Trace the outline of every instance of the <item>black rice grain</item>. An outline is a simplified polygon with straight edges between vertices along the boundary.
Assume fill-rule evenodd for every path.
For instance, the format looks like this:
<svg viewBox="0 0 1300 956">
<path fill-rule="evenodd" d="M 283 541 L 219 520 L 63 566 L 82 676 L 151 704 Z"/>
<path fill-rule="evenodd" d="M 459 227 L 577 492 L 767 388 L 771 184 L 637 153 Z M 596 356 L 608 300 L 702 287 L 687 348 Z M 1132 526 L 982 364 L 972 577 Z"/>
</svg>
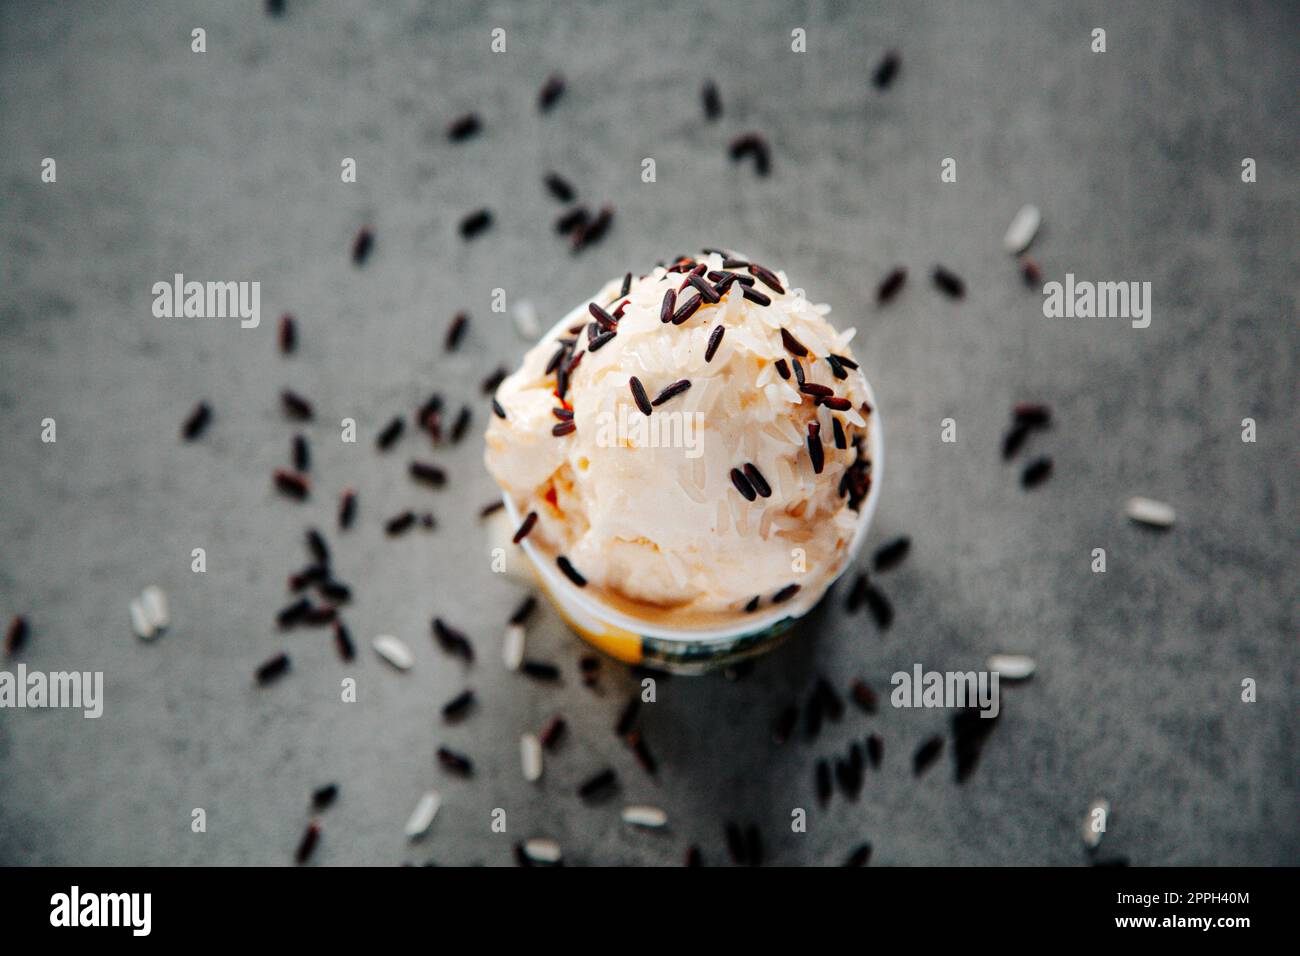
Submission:
<svg viewBox="0 0 1300 956">
<path fill-rule="evenodd" d="M 757 132 L 751 132 L 735 137 L 731 142 L 729 148 L 730 158 L 734 161 L 739 161 L 752 155 L 755 165 L 755 170 L 759 176 L 764 177 L 769 174 L 771 162 L 771 151 L 767 139 Z"/>
<path fill-rule="evenodd" d="M 566 90 L 566 84 L 563 76 L 558 73 L 553 73 L 546 79 L 539 92 L 538 107 L 541 112 L 548 112 L 558 101 Z"/>
<path fill-rule="evenodd" d="M 809 354 L 807 348 L 794 337 L 789 331 L 782 327 L 780 330 L 783 343 L 785 348 L 794 355 L 800 357 L 805 357 Z"/>
<path fill-rule="evenodd" d="M 775 604 L 783 603 L 791 598 L 800 591 L 802 585 L 796 584 L 791 584 L 784 587 L 774 594 L 771 601 Z"/>
<path fill-rule="evenodd" d="M 902 536 L 892 540 L 879 548 L 873 555 L 873 566 L 875 571 L 882 572 L 892 569 L 902 563 L 906 558 L 910 550 L 910 537 Z"/>
<path fill-rule="evenodd" d="M 677 310 L 673 315 L 671 320 L 673 325 L 681 325 L 691 317 L 699 308 L 703 301 L 701 297 L 697 295 L 691 298 L 679 306 Z"/>
<path fill-rule="evenodd" d="M 205 402 L 199 402 L 184 421 L 181 432 L 184 440 L 193 441 L 200 437 L 212 420 L 212 412 L 210 406 Z"/>
<path fill-rule="evenodd" d="M 878 696 L 874 690 L 862 680 L 858 679 L 853 682 L 850 689 L 850 695 L 857 706 L 865 713 L 870 715 L 876 713 L 878 709 Z"/>
<path fill-rule="evenodd" d="M 913 755 L 913 772 L 915 776 L 919 776 L 932 765 L 939 755 L 943 746 L 943 737 L 933 736 L 920 745 Z"/>
<path fill-rule="evenodd" d="M 357 497 L 356 492 L 350 488 L 345 488 L 341 495 L 338 516 L 339 527 L 345 530 L 351 526 L 355 518 Z"/>
<path fill-rule="evenodd" d="M 555 226 L 556 232 L 562 235 L 569 235 L 581 231 L 591 220 L 591 214 L 585 206 L 577 206 L 560 216 L 556 221 Z"/>
<path fill-rule="evenodd" d="M 448 126 L 447 131 L 448 139 L 453 142 L 463 142 L 480 132 L 482 127 L 481 121 L 478 115 L 471 112 L 456 118 Z"/>
<path fill-rule="evenodd" d="M 702 101 L 705 118 L 710 121 L 718 119 L 722 113 L 722 105 L 718 89 L 713 80 L 705 81 L 702 91 Z"/>
<path fill-rule="evenodd" d="M 469 322 L 469 314 L 461 312 L 455 315 L 447 331 L 445 338 L 445 350 L 449 352 L 456 350 L 463 336 Z"/>
<path fill-rule="evenodd" d="M 819 759 L 815 767 L 815 786 L 818 802 L 823 808 L 828 804 L 833 793 L 833 781 L 831 767 L 827 759 Z"/>
<path fill-rule="evenodd" d="M 570 581 L 579 587 L 585 587 L 587 583 L 587 579 L 581 574 L 577 570 L 571 563 L 567 557 L 561 555 L 556 558 L 557 565 Z"/>
<path fill-rule="evenodd" d="M 474 662 L 474 653 L 472 644 L 463 632 L 447 624 L 440 618 L 435 617 L 432 622 L 432 629 L 435 637 L 443 650 L 468 662 Z"/>
<path fill-rule="evenodd" d="M 864 592 L 864 596 L 868 609 L 876 623 L 882 630 L 888 629 L 892 623 L 894 616 L 894 610 L 892 604 L 880 589 L 868 582 Z"/>
<path fill-rule="evenodd" d="M 537 599 L 533 596 L 529 594 L 516 608 L 509 619 L 509 623 L 513 625 L 524 625 L 537 606 Z"/>
<path fill-rule="evenodd" d="M 614 212 L 611 206 L 606 205 L 602 207 L 598 213 L 574 232 L 572 246 L 575 253 L 597 242 L 605 236 L 611 226 Z"/>
<path fill-rule="evenodd" d="M 443 469 L 430 463 L 415 461 L 409 463 L 409 474 L 414 479 L 435 487 L 442 487 L 446 482 L 446 474 Z"/>
<path fill-rule="evenodd" d="M 629 378 L 629 387 L 638 408 L 644 416 L 649 416 L 652 414 L 652 406 L 650 400 L 642 383 L 635 375 Z"/>
<path fill-rule="evenodd" d="M 837 722 L 842 719 L 844 711 L 843 701 L 827 679 L 823 677 L 819 677 L 815 686 L 814 691 L 820 701 L 820 705 L 825 713 L 833 721 Z"/>
<path fill-rule="evenodd" d="M 688 279 L 688 283 L 694 287 L 705 302 L 712 304 L 719 302 L 721 297 L 717 291 L 701 276 L 692 274 Z"/>
<path fill-rule="evenodd" d="M 7 630 L 4 643 L 5 654 L 10 657 L 18 653 L 26 645 L 30 632 L 30 628 L 27 619 L 21 615 L 15 615 L 11 621 Z"/>
<path fill-rule="evenodd" d="M 294 468 L 300 472 L 306 472 L 310 470 L 310 450 L 307 438 L 301 434 L 296 434 L 293 438 L 291 446 L 291 452 Z"/>
<path fill-rule="evenodd" d="M 468 405 L 464 405 L 460 410 L 451 430 L 450 435 L 452 443 L 457 443 L 462 439 L 471 421 L 472 415 L 471 411 Z"/>
<path fill-rule="evenodd" d="M 743 472 L 737 468 L 733 468 L 730 473 L 730 477 L 733 484 L 736 488 L 748 501 L 756 501 L 757 493 L 752 484 Z"/>
<path fill-rule="evenodd" d="M 818 422 L 810 422 L 808 429 L 807 445 L 812 466 L 815 474 L 821 474 L 824 468 L 824 449 L 820 438 Z"/>
<path fill-rule="evenodd" d="M 868 865 L 871 857 L 872 847 L 871 843 L 862 843 L 852 851 L 845 861 L 843 865 L 850 868 L 857 867 L 862 867 Z"/>
<path fill-rule="evenodd" d="M 309 401 L 291 390 L 286 389 L 281 392 L 282 405 L 286 414 L 292 419 L 299 420 L 309 420 L 313 418 L 313 407 Z"/>
<path fill-rule="evenodd" d="M 535 525 L 538 519 L 538 513 L 534 511 L 530 511 L 521 524 L 513 537 L 512 542 L 517 545 L 529 534 Z"/>
<path fill-rule="evenodd" d="M 293 315 L 286 313 L 281 316 L 279 324 L 279 346 L 282 354 L 292 354 L 296 348 L 297 338 L 296 325 Z"/>
<path fill-rule="evenodd" d="M 887 89 L 897 76 L 901 65 L 901 60 L 898 52 L 892 50 L 887 52 L 873 73 L 873 83 L 879 90 Z"/>
<path fill-rule="evenodd" d="M 626 737 L 627 742 L 640 766 L 644 769 L 647 774 L 654 776 L 657 771 L 657 762 L 648 747 L 642 734 L 638 731 L 634 731 Z"/>
<path fill-rule="evenodd" d="M 322 534 L 316 528 L 311 528 L 306 531 L 305 537 L 308 549 L 317 564 L 321 566 L 329 566 L 331 557 L 328 547 Z"/>
<path fill-rule="evenodd" d="M 321 830 L 320 824 L 313 820 L 308 826 L 301 838 L 295 853 L 295 862 L 300 865 L 306 863 L 312 855 L 319 841 Z"/>
<path fill-rule="evenodd" d="M 442 711 L 443 718 L 449 721 L 461 720 L 475 703 L 475 695 L 473 689 L 467 689 L 442 706 Z"/>
<path fill-rule="evenodd" d="M 307 499 L 310 489 L 310 483 L 306 476 L 291 471 L 281 470 L 276 470 L 273 474 L 274 481 L 279 491 L 288 496 L 300 501 Z"/>
<path fill-rule="evenodd" d="M 352 250 L 352 259 L 355 264 L 360 265 L 364 264 L 372 251 L 374 243 L 374 235 L 372 230 L 367 227 L 359 230 L 354 239 Z"/>
<path fill-rule="evenodd" d="M 264 686 L 269 684 L 281 677 L 289 670 L 290 662 L 287 654 L 280 653 L 265 661 L 256 669 L 255 676 L 258 684 Z"/>
<path fill-rule="evenodd" d="M 385 525 L 385 531 L 390 536 L 397 536 L 409 530 L 415 522 L 416 516 L 413 511 L 407 510 L 396 515 L 389 519 Z"/>
<path fill-rule="evenodd" d="M 676 289 L 669 288 L 665 293 L 661 306 L 660 317 L 660 322 L 666 324 L 672 320 L 676 304 Z"/>
<path fill-rule="evenodd" d="M 868 759 L 872 767 L 878 769 L 883 759 L 884 747 L 883 740 L 876 733 L 868 736 L 866 743 L 866 750 Z"/>
<path fill-rule="evenodd" d="M 473 763 L 467 756 L 444 746 L 440 746 L 436 753 L 438 761 L 445 769 L 458 775 L 467 777 L 473 775 Z"/>
<path fill-rule="evenodd" d="M 978 762 L 985 741 L 997 722 L 997 717 L 989 718 L 980 708 L 969 707 L 963 709 L 953 716 L 951 722 L 954 740 L 955 780 L 960 784 L 965 782 L 973 772 Z"/>
<path fill-rule="evenodd" d="M 331 783 L 318 788 L 312 793 L 312 805 L 315 810 L 322 810 L 327 808 L 333 804 L 338 796 L 339 788 L 337 784 Z"/>
<path fill-rule="evenodd" d="M 641 702 L 640 693 L 632 695 L 621 713 L 615 727 L 615 734 L 619 737 L 626 737 L 632 730 L 639 712 Z"/>
<path fill-rule="evenodd" d="M 936 266 L 933 273 L 933 280 L 937 288 L 951 298 L 958 299 L 964 297 L 965 287 L 964 281 L 954 273 L 942 266 Z"/>
<path fill-rule="evenodd" d="M 355 657 L 355 646 L 351 638 L 350 632 L 341 620 L 336 619 L 334 623 L 334 634 L 336 647 L 341 658 L 346 661 L 352 661 Z"/>
<path fill-rule="evenodd" d="M 723 338 L 726 330 L 722 325 L 718 325 L 711 331 L 707 344 L 705 354 L 705 360 L 706 364 L 711 362 L 714 357 Z"/>
<path fill-rule="evenodd" d="M 1028 464 L 1022 473 L 1021 480 L 1022 486 L 1027 489 L 1035 488 L 1045 482 L 1052 472 L 1053 464 L 1051 457 L 1042 456 L 1036 459 Z"/>
<path fill-rule="evenodd" d="M 615 771 L 611 768 L 606 768 L 588 779 L 579 787 L 578 794 L 584 800 L 591 799 L 608 794 L 617 785 L 617 777 Z"/>
<path fill-rule="evenodd" d="M 558 201 L 564 203 L 570 203 L 575 199 L 576 195 L 575 191 L 569 182 L 555 172 L 548 172 L 545 176 L 543 181 L 549 193 Z"/>
<path fill-rule="evenodd" d="M 541 743 L 545 749 L 552 751 L 556 748 L 565 735 L 567 724 L 563 717 L 557 715 L 552 717 L 539 735 Z"/>
<path fill-rule="evenodd" d="M 691 386 L 690 381 L 684 379 L 675 382 L 665 387 L 651 403 L 652 406 L 657 407 L 662 405 L 678 395 L 688 390 Z"/>
<path fill-rule="evenodd" d="M 463 239 L 470 240 L 476 237 L 489 228 L 492 222 L 492 215 L 489 209 L 483 208 L 466 215 L 460 222 L 458 229 Z"/>
<path fill-rule="evenodd" d="M 771 489 L 765 478 L 753 463 L 747 463 L 744 467 L 744 474 L 759 497 L 768 498 L 772 495 Z"/>
<path fill-rule="evenodd" d="M 901 266 L 892 270 L 882 281 L 877 290 L 877 302 L 886 303 L 892 300 L 903 289 L 907 276 L 907 270 Z"/>
<path fill-rule="evenodd" d="M 382 451 L 387 451 L 396 443 L 403 433 L 405 425 L 404 420 L 399 416 L 395 416 L 376 437 L 376 445 Z"/>
</svg>

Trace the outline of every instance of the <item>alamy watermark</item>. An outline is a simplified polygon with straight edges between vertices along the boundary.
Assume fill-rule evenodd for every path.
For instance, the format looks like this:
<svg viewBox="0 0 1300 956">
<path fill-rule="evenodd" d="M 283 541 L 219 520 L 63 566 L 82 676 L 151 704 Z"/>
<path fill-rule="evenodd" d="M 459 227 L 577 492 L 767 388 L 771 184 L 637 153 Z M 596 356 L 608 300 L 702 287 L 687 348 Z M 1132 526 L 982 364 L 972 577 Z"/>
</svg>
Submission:
<svg viewBox="0 0 1300 956">
<path fill-rule="evenodd" d="M 138 937 L 151 935 L 151 893 L 82 893 L 78 885 L 73 885 L 68 893 L 58 893 L 51 896 L 50 925 L 54 927 L 124 927 L 132 929 L 133 935 Z"/>
<path fill-rule="evenodd" d="M 1043 286 L 1043 315 L 1049 318 L 1129 318 L 1133 328 L 1147 328 L 1151 321 L 1151 283 L 1147 281 L 1094 282 L 1087 280 L 1076 281 L 1073 273 L 1067 273 L 1064 284 L 1053 280 Z"/>
<path fill-rule="evenodd" d="M 186 281 L 182 273 L 176 273 L 171 283 L 164 281 L 155 282 L 152 287 L 154 298 L 152 309 L 153 315 L 158 318 L 240 318 L 241 328 L 256 328 L 260 323 L 260 281 L 254 281 Z"/>
<path fill-rule="evenodd" d="M 0 708 L 65 708 L 82 709 L 84 718 L 98 719 L 103 713 L 103 672 L 52 672 L 28 671 L 26 665 L 19 663 L 15 673 L 0 670 Z"/>
<path fill-rule="evenodd" d="M 653 416 L 647 416 L 625 404 L 620 404 L 616 415 L 612 412 L 601 412 L 596 419 L 596 445 L 603 448 L 619 447 L 684 448 L 686 459 L 697 459 L 703 455 L 704 412 L 669 412 L 657 411 Z"/>
<path fill-rule="evenodd" d="M 993 671 L 942 672 L 924 670 L 922 664 L 916 663 L 912 672 L 900 671 L 893 674 L 890 681 L 894 687 L 890 699 L 894 708 L 952 708 L 956 709 L 979 708 L 982 718 L 996 718 L 1000 712 L 999 693 L 999 672 Z"/>
</svg>

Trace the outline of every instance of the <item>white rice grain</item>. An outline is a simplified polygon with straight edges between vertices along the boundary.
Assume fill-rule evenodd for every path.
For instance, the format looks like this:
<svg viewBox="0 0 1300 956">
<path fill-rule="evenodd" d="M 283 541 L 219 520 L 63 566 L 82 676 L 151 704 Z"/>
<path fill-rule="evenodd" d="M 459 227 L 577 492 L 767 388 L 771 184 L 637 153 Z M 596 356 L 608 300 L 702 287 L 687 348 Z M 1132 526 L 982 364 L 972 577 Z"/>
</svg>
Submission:
<svg viewBox="0 0 1300 956">
<path fill-rule="evenodd" d="M 990 655 L 986 664 L 989 671 L 999 673 L 1002 680 L 1017 681 L 1028 679 L 1034 672 L 1037 665 L 1034 660 L 1026 655 L 1002 653 Z"/>
<path fill-rule="evenodd" d="M 558 864 L 563 857 L 559 843 L 553 839 L 543 838 L 532 838 L 525 841 L 523 845 L 523 853 L 532 862 L 548 864 Z"/>
<path fill-rule="evenodd" d="M 1162 502 L 1139 496 L 1131 497 L 1126 503 L 1125 508 L 1127 516 L 1134 521 L 1156 527 L 1168 527 L 1174 524 L 1176 513 L 1172 506 Z"/>
<path fill-rule="evenodd" d="M 511 624 L 506 629 L 503 644 L 503 662 L 508 670 L 515 671 L 521 666 L 525 652 L 526 633 L 523 625 Z"/>
<path fill-rule="evenodd" d="M 404 642 L 392 635 L 379 635 L 373 639 L 373 646 L 377 653 L 388 663 L 399 670 L 409 670 L 413 666 L 414 660 L 412 652 Z"/>
<path fill-rule="evenodd" d="M 435 790 L 430 790 L 421 797 L 414 809 L 405 826 L 405 835 L 410 839 L 415 839 L 427 832 L 437 814 L 441 801 L 440 793 Z"/>
<path fill-rule="evenodd" d="M 626 807 L 622 810 L 621 817 L 624 822 L 630 825 L 646 828 L 658 829 L 664 827 L 667 822 L 667 815 L 665 811 L 658 807 L 642 805 L 632 805 Z"/>
<path fill-rule="evenodd" d="M 165 592 L 157 586 L 149 586 L 144 589 L 140 598 L 144 611 L 155 630 L 160 631 L 166 629 L 170 623 L 168 602 Z"/>
<path fill-rule="evenodd" d="M 138 638 L 145 640 L 153 640 L 156 636 L 157 632 L 140 598 L 136 598 L 129 603 L 129 614 L 132 627 Z"/>
<path fill-rule="evenodd" d="M 528 300 L 518 300 L 511 311 L 516 330 L 521 337 L 529 341 L 536 341 L 541 334 L 541 330 L 537 312 L 535 306 Z"/>
<path fill-rule="evenodd" d="M 1027 249 L 1035 237 L 1041 223 L 1041 216 L 1038 208 L 1028 203 L 1018 211 L 1012 221 L 1004 237 L 1003 243 L 1006 251 L 1014 255 L 1022 252 Z"/>
<path fill-rule="evenodd" d="M 692 500 L 698 504 L 707 504 L 707 499 L 702 490 L 695 485 L 688 466 L 682 465 L 677 470 L 677 482 L 682 491 Z"/>
<path fill-rule="evenodd" d="M 533 733 L 524 733 L 520 739 L 521 766 L 524 779 L 529 782 L 534 782 L 540 779 L 543 769 L 543 755 L 542 748 L 539 738 Z"/>
</svg>

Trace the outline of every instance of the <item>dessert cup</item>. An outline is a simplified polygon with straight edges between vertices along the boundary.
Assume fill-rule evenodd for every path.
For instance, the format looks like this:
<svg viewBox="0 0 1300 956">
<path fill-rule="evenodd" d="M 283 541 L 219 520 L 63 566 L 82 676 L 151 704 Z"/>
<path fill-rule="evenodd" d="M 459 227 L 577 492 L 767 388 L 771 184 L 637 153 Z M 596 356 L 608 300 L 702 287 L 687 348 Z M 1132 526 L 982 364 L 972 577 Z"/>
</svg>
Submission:
<svg viewBox="0 0 1300 956">
<path fill-rule="evenodd" d="M 786 602 L 768 606 L 749 614 L 737 614 L 734 621 L 715 627 L 674 627 L 671 610 L 663 612 L 662 621 L 652 621 L 612 607 L 593 592 L 576 586 L 560 571 L 553 558 L 526 538 L 519 544 L 532 567 L 537 582 L 553 606 L 578 634 L 598 649 L 623 662 L 683 674 L 702 674 L 771 649 L 782 641 L 798 621 L 812 611 L 839 577 L 852 566 L 868 533 L 880 493 L 883 458 L 883 440 L 880 410 L 868 381 L 865 391 L 872 410 L 867 431 L 867 449 L 871 464 L 871 485 L 859 509 L 857 524 L 839 573 L 814 587 L 804 587 Z M 558 321 L 543 339 L 556 337 L 588 314 L 585 303 Z M 509 494 L 502 492 L 503 504 L 512 526 L 518 526 L 523 517 Z"/>
</svg>

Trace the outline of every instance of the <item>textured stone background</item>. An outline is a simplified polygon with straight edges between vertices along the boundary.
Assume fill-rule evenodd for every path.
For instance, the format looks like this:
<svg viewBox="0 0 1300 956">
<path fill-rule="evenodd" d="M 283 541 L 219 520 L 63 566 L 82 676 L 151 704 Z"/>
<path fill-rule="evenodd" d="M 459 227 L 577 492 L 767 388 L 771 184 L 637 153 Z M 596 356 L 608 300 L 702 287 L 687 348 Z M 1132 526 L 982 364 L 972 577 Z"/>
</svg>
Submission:
<svg viewBox="0 0 1300 956">
<path fill-rule="evenodd" d="M 323 864 L 508 863 L 513 839 L 552 834 L 575 863 L 677 863 L 692 841 L 722 862 L 725 819 L 759 823 L 772 863 L 836 863 L 865 838 L 881 864 L 1081 864 L 1080 815 L 1095 794 L 1115 807 L 1104 851 L 1139 864 L 1300 863 L 1296 807 L 1296 543 L 1297 7 L 1293 4 L 680 4 L 327 3 L 292 0 L 278 21 L 255 2 L 4 4 L 0 25 L 0 613 L 31 615 L 30 668 L 104 670 L 108 704 L 97 722 L 66 711 L 0 711 L 0 864 L 287 864 L 316 784 L 341 783 L 316 859 Z M 806 632 L 739 681 L 673 678 L 641 719 L 662 770 L 649 780 L 610 730 L 633 679 L 607 663 L 596 695 L 578 681 L 580 645 L 548 609 L 530 630 L 531 651 L 564 667 L 559 689 L 503 672 L 497 650 L 504 620 L 524 589 L 489 572 L 478 509 L 493 493 L 481 463 L 481 378 L 525 349 L 506 318 L 488 310 L 492 287 L 535 302 L 547 322 L 612 275 L 715 242 L 742 248 L 788 272 L 860 332 L 855 347 L 882 403 L 889 457 L 873 543 L 910 533 L 913 557 L 880 581 L 899 611 L 887 634 L 833 601 Z M 1040 674 L 1004 696 L 1004 713 L 970 782 L 955 784 L 950 755 L 918 781 L 909 754 L 948 720 L 935 710 L 850 714 L 812 742 L 768 743 L 771 718 L 824 673 L 842 689 L 859 674 L 881 689 L 897 668 L 968 669 L 1004 648 L 1032 652 Z M 358 640 L 395 632 L 416 649 L 414 672 L 396 675 L 367 648 L 345 667 L 324 632 L 278 635 L 272 625 L 307 524 L 329 527 L 343 485 L 361 490 L 360 526 L 332 539 L 340 575 L 357 587 L 347 618 Z M 1116 320 L 1046 320 L 999 243 L 1011 215 L 1027 200 L 1042 207 L 1046 224 L 1033 250 L 1048 277 L 1152 281 L 1155 319 L 1145 331 Z M 190 278 L 261 280 L 263 325 L 152 318 L 150 284 L 180 270 Z M 471 437 L 435 452 L 414 436 L 381 458 L 372 434 L 435 387 L 476 406 Z M 550 230 L 559 210 L 538 181 L 548 167 L 570 176 L 586 201 L 614 203 L 617 222 L 606 242 L 574 258 Z M 1025 493 L 997 450 L 1011 403 L 1047 400 L 1058 424 L 1029 445 L 1057 462 L 1049 484 Z M 812 765 L 874 729 L 887 753 L 858 802 L 815 808 Z M 313 500 L 296 506 L 270 487 L 294 431 L 276 405 L 284 385 L 315 399 Z M 520 780 L 517 736 L 560 711 L 572 733 L 538 787 Z M 130 635 L 126 602 L 150 582 L 170 592 L 175 628 L 151 646 Z M 775 172 L 764 181 L 726 161 L 727 139 L 751 128 L 772 138 Z M 431 645 L 428 619 L 437 612 L 473 635 L 481 661 L 467 670 Z M 1174 503 L 1180 522 L 1164 535 L 1128 523 L 1121 503 L 1137 492 Z M 668 833 L 629 833 L 616 817 L 621 802 L 659 803 L 672 815 Z M 427 840 L 407 845 L 401 824 L 431 784 L 446 802 Z M 432 508 L 439 530 L 386 541 L 381 520 L 405 506 Z M 576 784 L 606 764 L 618 769 L 623 793 L 596 808 L 578 801 Z M 211 400 L 217 419 L 203 442 L 182 447 L 177 427 L 199 397 Z M 447 778 L 431 759 L 440 742 L 470 752 L 479 766 L 472 782 Z M 403 469 L 418 451 L 452 473 L 442 493 L 413 487 Z M 483 702 L 463 726 L 443 727 L 436 708 L 468 684 Z M 300 317 L 302 351 L 288 361 L 275 352 L 275 317 L 286 309 Z M 552 69 L 566 72 L 570 91 L 550 116 L 535 113 L 536 88 Z M 485 134 L 462 146 L 444 141 L 446 121 L 470 108 L 484 115 Z M 936 261 L 967 278 L 965 302 L 944 300 L 926 279 Z M 268 690 L 251 685 L 255 665 L 287 648 L 293 673 Z M 870 87 L 871 70 L 888 47 L 902 51 L 902 75 L 888 93 Z M 913 276 L 894 305 L 874 305 L 875 284 L 896 263 Z M 463 350 L 443 355 L 440 336 L 455 309 L 474 314 Z M 455 223 L 480 204 L 497 215 L 490 233 L 464 244 Z M 703 124 L 697 92 L 709 75 L 721 86 L 725 118 Z M 376 226 L 376 253 L 361 270 L 346 255 L 359 225 Z M 343 446 L 334 423 L 348 415 L 362 423 L 362 441 Z M 359 679 L 360 703 L 338 703 L 342 676 Z M 341 157 L 359 159 L 360 183 L 339 183 Z M 811 808 L 808 834 L 789 832 L 793 806 Z M 492 807 L 508 809 L 509 835 L 488 832 Z M 958 158 L 958 184 L 938 183 L 942 157 Z M 1091 27 L 1108 29 L 1109 53 L 1088 52 Z M 508 53 L 488 53 L 491 27 L 508 29 Z M 58 184 L 38 182 L 42 157 L 58 159 Z M 1107 548 L 1109 573 L 1089 573 L 1091 548 Z M 657 158 L 658 184 L 639 182 L 641 157 Z M 1258 679 L 1259 703 L 1238 701 L 1243 676 Z M 1240 183 L 1241 157 L 1258 160 L 1259 182 Z M 189 52 L 192 27 L 207 28 L 208 53 Z M 208 549 L 206 576 L 188 570 L 194 546 Z M 207 808 L 208 833 L 190 833 L 191 808 Z M 789 52 L 794 26 L 808 29 L 808 53 Z M 1258 444 L 1239 441 L 1244 416 L 1258 420 Z M 45 416 L 58 420 L 58 444 L 38 440 Z M 946 416 L 959 422 L 955 446 L 937 438 Z"/>
</svg>

